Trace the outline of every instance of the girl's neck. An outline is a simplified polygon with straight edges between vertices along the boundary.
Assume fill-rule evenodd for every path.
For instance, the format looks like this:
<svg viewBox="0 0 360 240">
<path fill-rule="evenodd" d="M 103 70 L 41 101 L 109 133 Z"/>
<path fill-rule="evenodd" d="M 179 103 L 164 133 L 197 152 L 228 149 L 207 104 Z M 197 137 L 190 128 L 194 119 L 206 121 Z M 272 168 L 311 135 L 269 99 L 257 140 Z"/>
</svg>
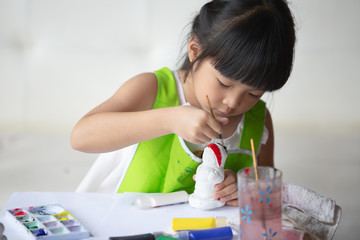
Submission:
<svg viewBox="0 0 360 240">
<path fill-rule="evenodd" d="M 184 93 L 185 98 L 185 102 L 187 102 L 191 104 L 192 106 L 196 106 L 199 107 L 199 105 L 197 99 L 196 99 L 192 82 L 193 80 L 191 73 L 189 74 L 188 75 L 186 80 L 185 77 L 185 72 L 182 70 L 178 70 L 178 74 L 181 82 Z"/>
<path fill-rule="evenodd" d="M 238 126 L 241 121 L 243 115 L 239 115 L 237 116 L 231 117 L 229 118 L 229 122 L 225 125 L 223 127 L 223 132 L 222 134 L 223 138 L 227 138 L 233 135 L 236 130 Z"/>
</svg>

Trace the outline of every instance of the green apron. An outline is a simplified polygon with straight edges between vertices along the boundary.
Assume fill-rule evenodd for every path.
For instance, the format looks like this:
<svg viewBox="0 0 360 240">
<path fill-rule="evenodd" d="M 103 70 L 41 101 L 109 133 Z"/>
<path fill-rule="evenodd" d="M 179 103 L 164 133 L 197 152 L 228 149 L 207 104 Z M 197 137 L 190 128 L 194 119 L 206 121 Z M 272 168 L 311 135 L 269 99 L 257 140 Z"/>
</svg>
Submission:
<svg viewBox="0 0 360 240">
<path fill-rule="evenodd" d="M 139 143 L 137 149 L 117 193 L 130 192 L 135 192 L 156 193 L 160 192 L 165 193 L 184 190 L 191 194 L 194 190 L 195 183 L 192 177 L 200 163 L 192 159 L 182 147 L 178 136 L 174 134 L 170 134 Z M 250 138 L 254 138 L 255 151 L 259 146 L 263 131 L 266 111 L 265 103 L 260 100 L 257 104 L 244 115 L 244 125 L 242 134 L 240 140 L 239 147 L 251 151 Z M 167 68 L 163 68 L 155 72 L 158 82 L 158 92 L 152 109 L 167 107 L 179 106 L 179 102 L 176 85 L 176 81 L 171 70 Z M 249 167 L 253 164 L 252 157 L 246 154 L 238 153 L 236 154 L 229 154 L 225 164 L 225 169 L 232 169 L 235 173 L 242 168 Z"/>
</svg>

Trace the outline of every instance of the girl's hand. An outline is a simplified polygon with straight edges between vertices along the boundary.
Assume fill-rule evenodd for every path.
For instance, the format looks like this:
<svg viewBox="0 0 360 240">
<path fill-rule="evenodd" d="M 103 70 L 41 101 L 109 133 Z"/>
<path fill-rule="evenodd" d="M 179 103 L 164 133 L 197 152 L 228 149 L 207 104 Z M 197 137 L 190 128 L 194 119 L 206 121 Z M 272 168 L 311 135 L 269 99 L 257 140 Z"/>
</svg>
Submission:
<svg viewBox="0 0 360 240">
<path fill-rule="evenodd" d="M 238 199 L 237 182 L 237 178 L 235 173 L 230 169 L 225 169 L 224 172 L 225 176 L 224 181 L 216 185 L 215 188 L 214 198 L 226 203 L 226 205 L 233 206 L 238 206 Z"/>
<path fill-rule="evenodd" d="M 219 135 L 222 131 L 222 125 L 227 123 L 229 121 L 228 118 L 222 118 L 214 119 L 211 114 L 204 110 L 191 106 L 185 105 L 187 106 L 180 106 L 172 108 L 173 112 L 169 115 L 173 116 L 170 119 L 172 132 L 178 135 L 187 141 L 197 144 L 202 144 L 208 142 L 212 139 L 219 138 Z"/>
</svg>

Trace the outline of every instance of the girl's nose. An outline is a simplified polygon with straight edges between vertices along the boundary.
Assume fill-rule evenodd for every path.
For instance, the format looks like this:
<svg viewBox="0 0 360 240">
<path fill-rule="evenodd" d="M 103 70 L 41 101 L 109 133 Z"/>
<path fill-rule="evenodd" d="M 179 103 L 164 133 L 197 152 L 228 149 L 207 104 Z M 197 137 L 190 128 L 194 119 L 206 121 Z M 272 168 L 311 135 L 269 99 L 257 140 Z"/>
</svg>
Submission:
<svg viewBox="0 0 360 240">
<path fill-rule="evenodd" d="M 241 95 L 229 95 L 224 98 L 223 103 L 227 105 L 228 107 L 232 109 L 236 107 L 240 104 L 241 100 Z"/>
</svg>

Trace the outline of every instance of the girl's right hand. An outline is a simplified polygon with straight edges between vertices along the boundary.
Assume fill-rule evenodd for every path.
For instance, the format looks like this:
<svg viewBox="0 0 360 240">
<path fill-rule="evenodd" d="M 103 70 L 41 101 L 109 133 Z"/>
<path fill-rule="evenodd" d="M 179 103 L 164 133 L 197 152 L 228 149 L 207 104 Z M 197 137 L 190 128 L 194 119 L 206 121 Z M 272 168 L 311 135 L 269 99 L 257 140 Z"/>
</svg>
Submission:
<svg viewBox="0 0 360 240">
<path fill-rule="evenodd" d="M 210 113 L 202 109 L 197 108 L 193 106 L 186 105 L 182 106 L 172 107 L 173 112 L 170 116 L 170 125 L 172 132 L 178 135 L 187 141 L 196 144 L 202 144 L 208 142 L 212 139 L 219 138 L 219 134 L 222 133 L 222 126 L 228 123 L 228 118 L 222 118 L 214 119 Z"/>
</svg>

